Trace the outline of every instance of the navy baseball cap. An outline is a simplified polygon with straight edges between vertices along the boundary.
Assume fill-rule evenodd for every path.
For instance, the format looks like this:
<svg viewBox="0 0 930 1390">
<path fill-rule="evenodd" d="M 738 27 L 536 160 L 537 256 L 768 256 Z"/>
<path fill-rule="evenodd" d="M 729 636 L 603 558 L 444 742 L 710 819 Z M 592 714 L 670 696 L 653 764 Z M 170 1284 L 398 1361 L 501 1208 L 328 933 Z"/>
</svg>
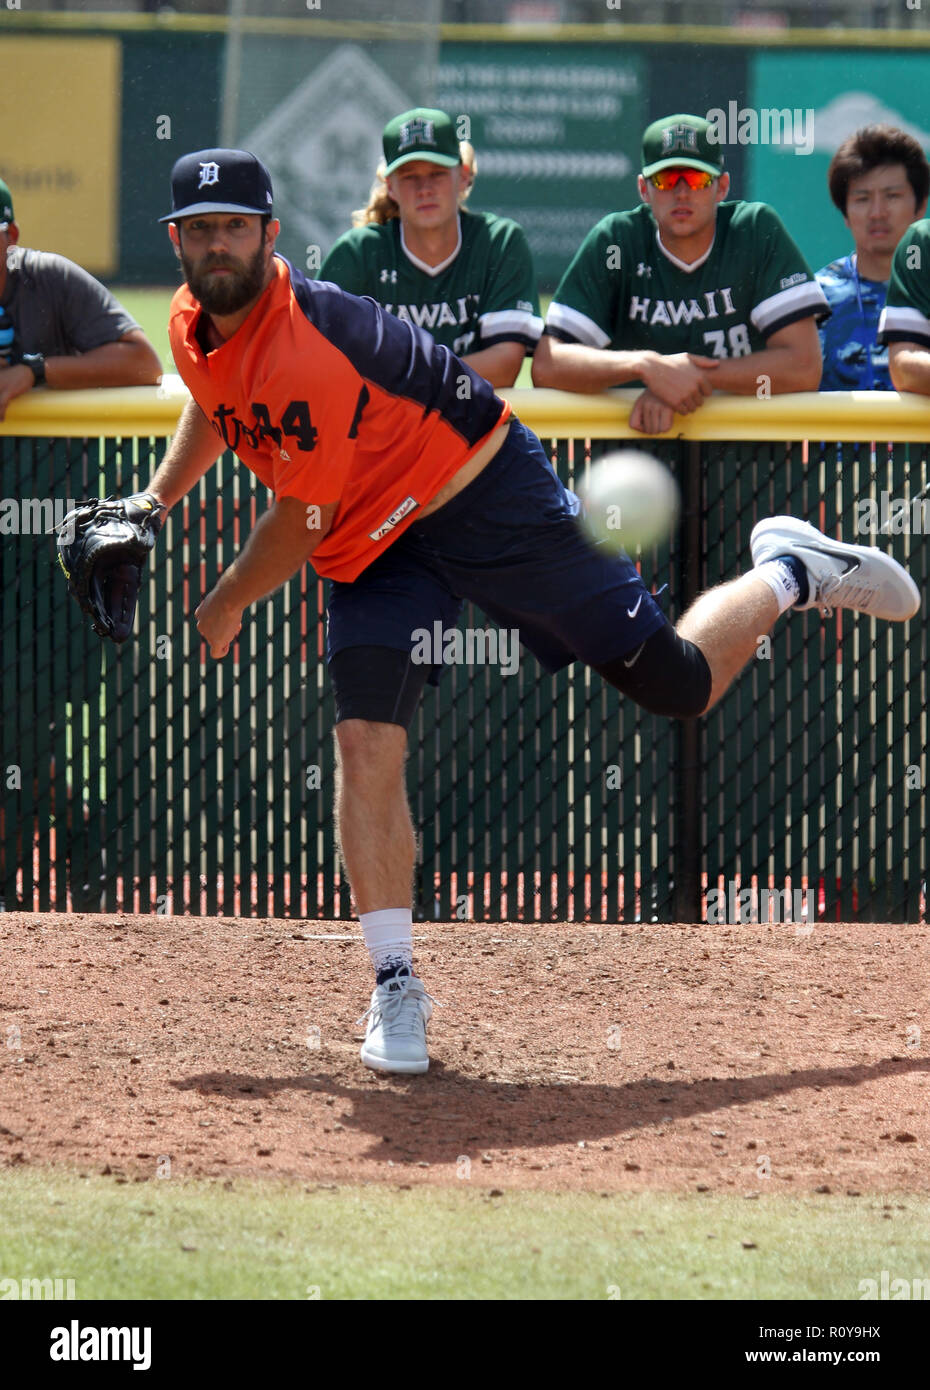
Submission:
<svg viewBox="0 0 930 1390">
<path fill-rule="evenodd" d="M 268 215 L 272 214 L 272 187 L 269 171 L 253 153 L 236 149 L 215 148 L 193 152 L 179 158 L 172 169 L 171 178 L 173 211 L 157 220 L 162 223 L 200 214 L 233 213 Z"/>
</svg>

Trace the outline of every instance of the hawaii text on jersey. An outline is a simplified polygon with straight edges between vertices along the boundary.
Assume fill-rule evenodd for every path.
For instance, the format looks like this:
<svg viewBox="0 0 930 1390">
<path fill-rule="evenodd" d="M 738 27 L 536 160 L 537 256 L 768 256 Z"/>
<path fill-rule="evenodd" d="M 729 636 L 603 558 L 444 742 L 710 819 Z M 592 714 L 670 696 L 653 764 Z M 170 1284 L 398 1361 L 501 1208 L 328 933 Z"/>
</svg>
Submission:
<svg viewBox="0 0 930 1390">
<path fill-rule="evenodd" d="M 375 224 L 350 230 L 337 241 L 324 262 L 319 276 L 356 295 L 370 295 L 397 318 L 428 330 L 435 339 L 461 356 L 504 342 L 519 342 L 532 351 L 542 331 L 534 268 L 525 234 L 516 222 L 493 215 L 463 211 L 459 215 L 459 241 L 456 249 L 443 264 L 431 267 L 413 255 L 405 246 L 401 222 L 397 217 L 382 225 Z"/>
<path fill-rule="evenodd" d="M 714 240 L 703 257 L 687 265 L 663 247 L 649 207 L 609 215 L 594 227 L 580 247 L 556 291 L 546 319 L 546 332 L 562 340 L 616 350 L 650 349 L 666 355 L 687 351 L 720 358 L 743 356 L 762 349 L 771 335 L 796 320 L 829 313 L 826 298 L 774 210 L 762 203 L 731 202 L 718 205 Z"/>
</svg>

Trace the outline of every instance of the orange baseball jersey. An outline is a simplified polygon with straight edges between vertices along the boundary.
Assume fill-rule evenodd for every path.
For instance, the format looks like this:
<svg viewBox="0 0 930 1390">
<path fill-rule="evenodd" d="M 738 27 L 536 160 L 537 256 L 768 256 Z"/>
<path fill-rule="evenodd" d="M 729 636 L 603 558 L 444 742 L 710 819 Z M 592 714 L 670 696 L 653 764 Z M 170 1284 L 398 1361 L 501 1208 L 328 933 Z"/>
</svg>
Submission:
<svg viewBox="0 0 930 1390">
<path fill-rule="evenodd" d="M 168 330 L 177 370 L 221 438 L 278 498 L 293 497 L 309 505 L 339 504 L 331 528 L 310 559 L 320 576 L 351 582 L 417 518 L 420 511 L 510 414 L 510 405 L 497 397 L 491 386 L 422 330 L 385 312 L 373 299 L 351 296 L 328 282 L 310 281 L 281 256 L 275 256 L 275 278 L 236 333 L 219 348 L 205 353 L 200 337 L 202 309 L 184 284 L 173 297 Z"/>
</svg>

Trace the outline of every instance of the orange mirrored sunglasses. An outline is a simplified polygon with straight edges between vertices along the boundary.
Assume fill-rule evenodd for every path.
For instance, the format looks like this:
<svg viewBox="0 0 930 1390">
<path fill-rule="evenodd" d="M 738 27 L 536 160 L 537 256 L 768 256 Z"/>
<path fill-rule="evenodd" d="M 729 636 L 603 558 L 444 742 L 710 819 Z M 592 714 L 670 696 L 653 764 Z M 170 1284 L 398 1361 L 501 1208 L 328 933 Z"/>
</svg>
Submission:
<svg viewBox="0 0 930 1390">
<path fill-rule="evenodd" d="M 655 188 L 661 191 L 668 191 L 676 187 L 680 179 L 684 180 L 689 188 L 693 190 L 706 189 L 713 183 L 715 176 L 705 171 L 690 167 L 672 167 L 658 172 L 650 176 L 649 180 Z"/>
</svg>

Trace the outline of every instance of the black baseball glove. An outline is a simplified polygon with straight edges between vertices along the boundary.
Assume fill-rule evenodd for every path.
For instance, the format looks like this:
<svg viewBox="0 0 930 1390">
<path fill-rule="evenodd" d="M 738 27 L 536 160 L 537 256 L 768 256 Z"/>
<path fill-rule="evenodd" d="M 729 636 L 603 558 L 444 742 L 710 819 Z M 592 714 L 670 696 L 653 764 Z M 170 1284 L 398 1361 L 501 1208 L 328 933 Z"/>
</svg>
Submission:
<svg viewBox="0 0 930 1390">
<path fill-rule="evenodd" d="M 142 567 L 162 525 L 164 505 L 149 493 L 142 493 L 126 498 L 92 499 L 79 504 L 65 516 L 57 530 L 58 560 L 73 594 L 83 611 L 92 617 L 95 632 L 118 643 L 124 642 L 131 633 L 142 576 Z"/>
</svg>

